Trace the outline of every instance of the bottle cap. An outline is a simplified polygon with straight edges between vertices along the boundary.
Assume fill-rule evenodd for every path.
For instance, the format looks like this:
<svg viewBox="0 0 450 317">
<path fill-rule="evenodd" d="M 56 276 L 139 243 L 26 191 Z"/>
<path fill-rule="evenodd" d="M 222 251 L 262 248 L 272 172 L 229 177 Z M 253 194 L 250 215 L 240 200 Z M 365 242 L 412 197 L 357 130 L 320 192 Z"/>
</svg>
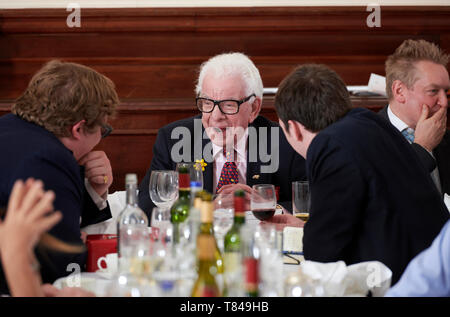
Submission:
<svg viewBox="0 0 450 317">
<path fill-rule="evenodd" d="M 125 183 L 126 185 L 131 184 L 137 184 L 137 174 L 133 173 L 127 173 L 125 179 Z"/>
</svg>

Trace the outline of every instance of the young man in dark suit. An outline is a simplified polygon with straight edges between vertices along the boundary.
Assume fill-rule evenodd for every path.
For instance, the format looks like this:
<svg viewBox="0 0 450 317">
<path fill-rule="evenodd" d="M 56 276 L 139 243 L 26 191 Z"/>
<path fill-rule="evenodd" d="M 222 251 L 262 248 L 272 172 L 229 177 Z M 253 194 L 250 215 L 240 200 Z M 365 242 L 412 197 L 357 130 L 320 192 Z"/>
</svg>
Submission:
<svg viewBox="0 0 450 317">
<path fill-rule="evenodd" d="M 450 194 L 450 133 L 447 129 L 447 109 L 448 105 L 447 94 L 450 88 L 449 74 L 446 68 L 448 61 L 448 55 L 441 51 L 435 44 L 422 40 L 405 40 L 386 61 L 386 91 L 390 103 L 378 113 L 405 135 L 420 158 L 440 192 Z"/>
<path fill-rule="evenodd" d="M 0 143 L 3 149 L 3 154 L 0 158 L 0 206 L 6 206 L 14 183 L 19 179 L 35 178 L 42 181 L 46 190 L 51 190 L 55 193 L 54 208 L 62 213 L 62 220 L 49 231 L 51 235 L 67 243 L 83 245 L 80 227 L 100 222 L 111 218 L 111 212 L 106 200 L 109 186 L 112 182 L 112 171 L 110 163 L 104 151 L 91 151 L 110 130 L 106 120 L 114 113 L 119 101 L 112 81 L 92 69 L 78 64 L 55 61 L 51 61 L 45 65 L 34 75 L 25 91 L 16 101 L 12 108 L 12 113 L 0 117 Z M 71 274 L 75 263 L 80 270 L 84 269 L 87 253 L 77 254 L 68 254 L 49 251 L 47 254 L 37 253 L 41 269 L 43 283 L 53 283 L 56 279 Z M 0 294 L 8 293 L 0 268 Z"/>
<path fill-rule="evenodd" d="M 172 123 L 160 129 L 153 150 L 153 157 L 151 165 L 139 187 L 139 205 L 150 217 L 154 205 L 149 196 L 149 182 L 152 170 L 175 170 L 177 162 L 192 162 L 203 159 L 207 164 L 203 173 L 204 189 L 215 194 L 230 194 L 241 188 L 249 195 L 253 184 L 273 184 L 279 188 L 279 202 L 289 209 L 291 197 L 291 181 L 304 179 L 304 160 L 289 145 L 277 124 L 259 115 L 263 94 L 263 84 L 258 70 L 248 57 L 240 53 L 231 53 L 216 56 L 202 64 L 196 88 L 197 97 L 196 102 L 201 115 Z"/>
<path fill-rule="evenodd" d="M 304 65 L 293 71 L 280 85 L 275 102 L 280 124 L 289 142 L 297 152 L 306 158 L 307 178 L 310 184 L 311 198 L 310 217 L 304 227 L 303 247 L 305 259 L 322 262 L 343 260 L 348 264 L 376 260 L 388 266 L 393 272 L 392 283 L 396 282 L 411 259 L 420 252 L 429 246 L 449 217 L 449 213 L 433 183 L 405 138 L 388 122 L 367 109 L 352 109 L 346 85 L 336 73 L 323 65 Z M 271 221 L 296 226 L 303 226 L 302 221 L 290 215 L 273 216 Z"/>
</svg>

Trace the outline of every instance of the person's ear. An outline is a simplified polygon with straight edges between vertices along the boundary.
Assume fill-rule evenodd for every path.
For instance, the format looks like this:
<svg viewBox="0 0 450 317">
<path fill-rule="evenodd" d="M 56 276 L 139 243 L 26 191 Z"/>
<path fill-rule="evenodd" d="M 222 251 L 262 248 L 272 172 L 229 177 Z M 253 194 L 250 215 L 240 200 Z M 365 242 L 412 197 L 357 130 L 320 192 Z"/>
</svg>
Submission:
<svg viewBox="0 0 450 317">
<path fill-rule="evenodd" d="M 72 126 L 71 131 L 72 138 L 76 139 L 74 140 L 79 140 L 84 133 L 83 128 L 83 126 L 85 122 L 85 120 L 82 120 L 76 123 Z"/>
<path fill-rule="evenodd" d="M 407 92 L 408 88 L 406 86 L 403 82 L 399 80 L 395 80 L 392 85 L 391 90 L 392 88 L 392 93 L 393 99 L 399 103 L 405 103 L 406 101 Z"/>
<path fill-rule="evenodd" d="M 256 119 L 259 114 L 260 110 L 261 110 L 262 102 L 261 98 L 257 97 L 255 97 L 253 102 L 251 105 L 251 111 L 249 119 L 249 124 L 250 124 Z"/>
<path fill-rule="evenodd" d="M 295 141 L 302 142 L 302 141 L 304 137 L 304 130 L 305 130 L 304 126 L 300 123 L 296 121 L 292 120 L 289 120 L 288 123 L 289 127 L 289 131 L 290 135 Z"/>
</svg>

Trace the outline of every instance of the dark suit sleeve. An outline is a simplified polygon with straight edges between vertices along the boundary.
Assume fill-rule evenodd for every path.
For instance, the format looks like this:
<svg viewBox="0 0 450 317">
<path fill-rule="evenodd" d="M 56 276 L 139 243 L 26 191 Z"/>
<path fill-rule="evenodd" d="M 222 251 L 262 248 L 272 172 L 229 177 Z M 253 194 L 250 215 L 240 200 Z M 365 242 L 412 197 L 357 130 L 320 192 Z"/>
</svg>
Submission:
<svg viewBox="0 0 450 317">
<path fill-rule="evenodd" d="M 420 160 L 424 165 L 427 171 L 431 173 L 436 167 L 437 165 L 435 160 L 429 152 L 424 148 L 420 145 L 416 143 L 411 144 L 414 150 L 419 157 Z"/>
<path fill-rule="evenodd" d="M 82 210 L 82 215 L 81 217 L 82 221 L 80 225 L 81 228 L 90 225 L 105 221 L 112 218 L 110 207 L 107 201 L 107 207 L 101 210 L 96 205 L 86 189 L 84 189 L 84 196 L 85 198 Z"/>
<path fill-rule="evenodd" d="M 153 158 L 150 167 L 147 171 L 145 176 L 141 182 L 139 186 L 139 190 L 138 201 L 139 206 L 146 214 L 150 223 L 152 209 L 155 207 L 154 203 L 151 201 L 149 193 L 149 184 L 152 170 L 174 170 L 172 162 L 170 155 L 170 141 L 168 133 L 165 128 L 161 128 L 158 132 L 157 138 L 153 147 Z"/>
<path fill-rule="evenodd" d="M 311 208 L 309 221 L 305 224 L 303 242 L 305 259 L 322 262 L 331 262 L 343 259 L 354 237 L 360 221 L 360 213 L 364 206 L 366 186 L 358 166 L 355 166 L 354 161 L 348 151 L 344 151 L 340 145 L 332 142 L 329 138 L 318 135 L 313 141 L 315 150 L 311 154 L 308 150 L 308 158 L 309 170 L 308 177 L 311 189 Z"/>
<path fill-rule="evenodd" d="M 83 193 L 84 187 L 84 183 L 80 176 L 79 170 L 76 164 L 67 161 L 64 156 L 58 156 L 57 154 L 51 158 L 35 156 L 23 162 L 16 170 L 16 174 L 13 179 L 20 179 L 25 180 L 30 177 L 42 180 L 46 190 L 51 190 L 55 192 L 54 209 L 60 211 L 63 216 L 61 221 L 48 231 L 51 235 L 67 243 L 79 245 L 84 245 L 81 239 L 80 224 L 80 219 L 84 205 L 84 198 Z M 58 253 L 46 250 L 45 252 L 37 252 L 37 257 L 41 265 L 41 271 L 43 282 L 51 283 L 58 278 L 72 273 L 68 268 L 69 263 L 79 265 L 79 269 L 83 270 L 86 260 L 86 252 L 79 254 Z"/>
</svg>

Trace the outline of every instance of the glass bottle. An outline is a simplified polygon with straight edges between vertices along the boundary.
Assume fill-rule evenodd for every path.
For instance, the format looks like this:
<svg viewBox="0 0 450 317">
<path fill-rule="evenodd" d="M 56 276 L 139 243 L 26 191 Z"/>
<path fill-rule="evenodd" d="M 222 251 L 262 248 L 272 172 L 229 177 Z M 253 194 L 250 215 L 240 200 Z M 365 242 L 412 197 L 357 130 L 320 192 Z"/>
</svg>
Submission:
<svg viewBox="0 0 450 317">
<path fill-rule="evenodd" d="M 178 244 L 180 241 L 180 224 L 184 222 L 188 217 L 191 204 L 190 179 L 190 171 L 188 167 L 182 165 L 178 167 L 179 187 L 179 194 L 178 198 L 172 206 L 171 209 L 171 222 L 173 225 L 173 238 L 174 244 Z"/>
<path fill-rule="evenodd" d="M 223 274 L 224 270 L 223 261 L 222 255 L 218 247 L 217 242 L 215 238 L 214 232 L 213 221 L 214 205 L 212 201 L 212 195 L 205 191 L 202 193 L 201 212 L 201 222 L 200 227 L 199 234 L 207 235 L 211 236 L 214 242 L 214 254 L 217 271 L 217 275 L 216 279 L 221 290 L 223 289 Z"/>
<path fill-rule="evenodd" d="M 145 213 L 139 207 L 137 203 L 137 174 L 126 174 L 125 180 L 126 194 L 126 205 L 124 209 L 120 212 L 118 216 L 117 227 L 117 238 L 118 236 L 117 247 L 118 257 L 120 258 L 122 256 L 121 247 L 121 231 L 124 227 L 129 226 L 139 226 L 148 227 L 148 219 Z"/>
<path fill-rule="evenodd" d="M 245 222 L 245 192 L 242 190 L 237 190 L 234 195 L 234 221 L 232 226 L 225 236 L 224 241 L 224 279 L 226 287 L 223 295 L 235 297 L 244 296 L 242 278 L 242 254 L 243 250 L 241 234 L 241 229 Z"/>
<path fill-rule="evenodd" d="M 216 280 L 217 269 L 215 257 L 215 251 L 216 245 L 214 237 L 210 234 L 200 233 L 197 238 L 197 257 L 199 265 L 198 276 L 194 284 L 191 295 L 193 297 L 216 297 L 221 296 L 220 289 Z"/>
<path fill-rule="evenodd" d="M 255 227 L 247 224 L 241 227 L 241 231 L 243 254 L 244 286 L 245 293 L 244 296 L 251 297 L 258 297 L 259 295 L 260 274 L 259 270 L 260 254 L 260 250 L 257 242 L 255 236 Z"/>
</svg>

